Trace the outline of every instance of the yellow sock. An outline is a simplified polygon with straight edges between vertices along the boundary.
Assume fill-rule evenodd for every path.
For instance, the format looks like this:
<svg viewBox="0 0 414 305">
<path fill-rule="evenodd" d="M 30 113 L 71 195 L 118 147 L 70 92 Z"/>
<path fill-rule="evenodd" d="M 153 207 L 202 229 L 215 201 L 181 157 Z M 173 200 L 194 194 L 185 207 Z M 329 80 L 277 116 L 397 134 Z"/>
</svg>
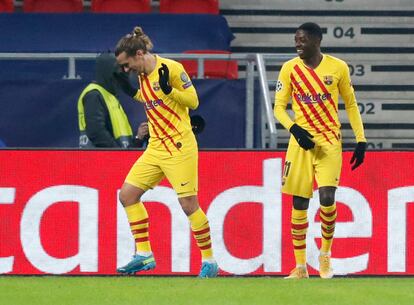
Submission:
<svg viewBox="0 0 414 305">
<path fill-rule="evenodd" d="M 210 233 L 210 229 L 208 220 L 204 212 L 200 208 L 188 217 L 190 222 L 192 231 L 195 238 L 198 246 L 201 252 L 202 260 L 213 259 L 213 255 L 211 243 Z"/>
<path fill-rule="evenodd" d="M 138 203 L 125 207 L 125 209 L 133 236 L 134 236 L 136 247 L 136 251 L 138 252 L 151 253 L 151 247 L 149 239 L 149 220 L 147 211 L 145 207 L 142 202 L 138 202 Z"/>
<path fill-rule="evenodd" d="M 293 244 L 294 248 L 294 252 L 296 263 L 296 265 L 306 265 L 306 236 L 308 225 L 307 214 L 307 210 L 297 210 L 293 208 L 291 218 L 291 231 Z"/>
<path fill-rule="evenodd" d="M 330 206 L 320 206 L 321 231 L 322 235 L 321 249 L 319 250 L 323 253 L 330 253 L 332 245 L 335 226 L 336 216 L 337 218 L 336 203 Z"/>
</svg>

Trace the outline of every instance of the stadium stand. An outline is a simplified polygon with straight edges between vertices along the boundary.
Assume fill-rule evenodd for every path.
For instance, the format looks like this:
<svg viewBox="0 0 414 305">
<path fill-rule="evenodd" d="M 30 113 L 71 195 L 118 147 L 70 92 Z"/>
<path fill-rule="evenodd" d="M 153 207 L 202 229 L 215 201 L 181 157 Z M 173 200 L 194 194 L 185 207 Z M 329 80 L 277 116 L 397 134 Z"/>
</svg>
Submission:
<svg viewBox="0 0 414 305">
<path fill-rule="evenodd" d="M 24 0 L 23 5 L 23 11 L 27 13 L 78 13 L 83 12 L 84 9 L 82 0 L 52 0 L 54 1 L 46 0 Z"/>
<path fill-rule="evenodd" d="M 229 51 L 233 37 L 223 16 L 210 14 L 185 15 L 169 14 L 112 14 L 110 19 L 107 14 L 0 14 L 0 35 L 6 43 L 0 45 L 0 52 L 6 59 L 0 61 L 0 101 L 13 100 L 13 103 L 4 103 L 4 108 L 0 115 L 0 133 L 5 142 L 11 147 L 78 147 L 78 133 L 76 111 L 76 101 L 83 87 L 93 79 L 93 67 L 90 63 L 92 59 L 76 59 L 76 77 L 68 79 L 68 59 L 56 59 L 49 53 L 65 56 L 61 53 L 77 53 L 81 56 L 113 49 L 118 39 L 130 31 L 137 24 L 141 25 L 149 36 L 153 38 L 156 53 L 180 53 L 193 48 L 200 49 Z M 200 147 L 244 148 L 245 105 L 246 93 L 244 80 L 233 80 L 213 79 L 211 80 L 194 80 L 200 97 L 204 100 L 199 109 L 204 117 L 209 117 L 208 126 L 199 140 Z M 144 120 L 142 109 L 125 96 L 122 100 L 124 108 L 132 117 L 131 122 L 140 122 Z M 31 53 L 29 59 L 18 57 L 15 53 Z M 232 125 L 222 131 L 223 123 L 232 120 Z M 217 105 L 216 101 L 225 100 L 228 102 Z M 29 38 L 21 40 L 21 36 Z M 40 61 L 38 56 L 44 56 Z M 8 132 L 12 127 L 13 133 Z M 19 36 L 14 34 L 20 32 Z"/>
<path fill-rule="evenodd" d="M 191 49 L 213 49 L 229 51 L 231 40 L 234 38 L 224 17 L 210 14 L 196 15 L 158 14 L 154 23 L 154 15 L 148 14 L 137 15 L 133 14 L 114 14 L 109 17 L 103 14 L 1 14 L 0 19 L 0 37 L 8 43 L 0 43 L 0 52 L 100 52 L 113 49 L 118 39 L 129 32 L 138 24 L 147 32 L 150 37 L 156 37 L 154 51 L 158 53 L 179 53 Z M 185 28 L 183 36 L 176 33 L 182 33 Z M 27 39 L 20 39 L 23 37 L 30 37 Z M 214 27 L 214 31 L 209 30 Z"/>
<path fill-rule="evenodd" d="M 221 12 L 228 21 L 235 38 L 232 44 L 231 52 L 295 54 L 293 38 L 296 27 L 300 24 L 307 21 L 319 23 L 325 32 L 322 44 L 322 51 L 347 61 L 356 91 L 361 113 L 365 124 L 370 149 L 414 148 L 414 125 L 411 118 L 414 113 L 414 86 L 412 82 L 414 75 L 414 41 L 410 38 L 414 32 L 414 3 L 410 0 L 366 0 L 362 2 L 358 0 L 337 1 L 333 0 L 286 1 L 280 0 L 261 0 L 250 2 L 239 0 L 221 0 Z M 354 139 L 344 110 L 340 108 L 340 116 L 343 120 L 344 147 L 352 146 Z M 282 62 L 267 62 L 267 78 L 273 82 L 269 85 L 273 95 L 275 82 Z M 286 148 L 289 134 L 280 125 L 277 125 L 280 138 L 279 148 Z M 239 66 L 240 78 L 244 75 L 245 66 Z"/>
<path fill-rule="evenodd" d="M 150 26 L 149 35 L 157 38 L 155 51 L 159 53 L 180 53 L 189 50 L 213 50 L 218 49 L 222 52 L 241 53 L 253 53 L 294 54 L 293 35 L 297 26 L 306 21 L 318 22 L 324 30 L 323 51 L 348 61 L 365 126 L 370 148 L 414 148 L 414 125 L 411 119 L 414 109 L 414 86 L 411 81 L 414 76 L 414 43 L 411 37 L 414 32 L 414 4 L 412 0 L 366 0 L 362 3 L 358 0 L 290 0 L 257 0 L 253 2 L 242 0 L 220 0 L 220 13 L 224 18 L 215 15 L 218 10 L 218 1 L 202 1 L 203 3 L 216 2 L 217 10 L 212 15 L 206 16 L 187 14 L 184 24 L 180 16 L 172 14 L 162 14 L 163 21 L 155 27 L 151 22 L 152 16 L 140 16 L 140 23 L 145 28 Z M 18 14 L 2 14 L 0 21 L 0 34 L 7 43 L 0 45 L 0 52 L 98 52 L 113 47 L 114 42 L 111 37 L 119 37 L 136 24 L 136 17 L 127 15 L 112 16 L 110 22 L 106 18 L 96 19 L 98 14 L 84 14 L 72 16 L 45 16 L 41 14 L 29 14 L 25 20 Z M 266 67 L 272 99 L 276 80 L 282 61 L 266 61 Z M 0 76 L 21 78 L 36 74 L 28 69 L 23 76 L 14 73 L 17 62 L 1 63 Z M 343 120 L 344 147 L 353 146 L 353 136 L 342 105 L 340 105 L 340 115 Z M 279 137 L 279 148 L 285 148 L 289 134 L 278 124 Z M 167 13 L 165 4 L 172 1 L 152 0 L 151 4 L 154 12 L 154 2 L 160 12 Z M 31 24 L 31 39 L 23 40 L 12 33 L 27 31 L 27 24 Z M 169 39 L 162 29 L 167 27 L 173 32 L 178 33 L 185 29 L 185 34 Z M 58 68 L 48 68 L 44 73 L 59 74 L 66 63 L 62 63 Z M 239 62 L 238 78 L 245 77 L 246 66 Z M 31 1 L 15 0 L 16 11 Z M 73 24 L 65 34 L 65 40 L 61 39 L 61 29 L 68 24 Z M 93 1 L 84 1 L 84 10 L 92 9 Z M 194 61 L 188 71 L 194 74 L 197 67 Z M 84 72 L 90 67 L 78 64 L 77 68 Z M 188 9 L 197 1 L 190 1 L 183 9 Z M 235 35 L 230 48 L 231 32 Z M 234 69 L 227 77 L 234 78 Z M 61 1 L 42 1 L 54 4 Z M 225 30 L 228 21 L 231 31 Z M 209 67 L 206 62 L 207 78 Z M 6 0 L 0 0 L 0 7 Z M 49 24 L 56 24 L 52 29 Z"/>
<path fill-rule="evenodd" d="M 215 14 L 219 14 L 219 0 L 159 0 L 159 9 L 160 13 L 184 13 L 189 14 L 202 13 Z"/>
<path fill-rule="evenodd" d="M 13 0 L 0 0 L 0 13 L 10 13 L 14 12 L 14 7 Z"/>
<path fill-rule="evenodd" d="M 237 79 L 238 77 L 238 66 L 237 61 L 233 60 L 204 60 L 204 78 L 214 78 Z M 197 61 L 191 60 L 181 60 L 181 62 L 185 68 L 187 72 L 191 78 L 197 78 L 198 74 L 198 66 Z M 216 50 L 188 50 L 183 53 L 192 54 L 232 54 L 228 51 Z"/>
<path fill-rule="evenodd" d="M 98 13 L 151 13 L 151 0 L 91 0 L 91 12 Z"/>
</svg>

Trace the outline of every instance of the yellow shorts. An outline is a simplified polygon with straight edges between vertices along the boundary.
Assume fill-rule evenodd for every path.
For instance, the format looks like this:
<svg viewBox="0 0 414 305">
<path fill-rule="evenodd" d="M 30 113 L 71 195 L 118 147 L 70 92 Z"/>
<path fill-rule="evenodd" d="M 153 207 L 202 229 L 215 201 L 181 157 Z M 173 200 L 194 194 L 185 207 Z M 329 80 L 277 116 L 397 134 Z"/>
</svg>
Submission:
<svg viewBox="0 0 414 305">
<path fill-rule="evenodd" d="M 329 186 L 337 187 L 339 184 L 339 180 L 341 172 L 342 162 L 342 148 L 341 143 L 331 145 L 315 146 L 315 148 L 307 151 L 301 148 L 299 145 L 289 143 L 288 150 L 285 159 L 282 182 L 282 192 L 288 194 L 307 198 L 311 198 L 313 194 L 314 177 L 316 180 L 318 187 Z"/>
<path fill-rule="evenodd" d="M 198 151 L 196 147 L 193 151 L 189 151 L 185 153 L 177 155 L 165 157 L 160 157 L 160 155 L 148 148 L 135 163 L 130 170 L 125 180 L 126 183 L 133 185 L 142 189 L 145 191 L 155 187 L 165 176 L 173 187 L 178 196 L 181 197 L 196 195 L 198 190 Z"/>
</svg>

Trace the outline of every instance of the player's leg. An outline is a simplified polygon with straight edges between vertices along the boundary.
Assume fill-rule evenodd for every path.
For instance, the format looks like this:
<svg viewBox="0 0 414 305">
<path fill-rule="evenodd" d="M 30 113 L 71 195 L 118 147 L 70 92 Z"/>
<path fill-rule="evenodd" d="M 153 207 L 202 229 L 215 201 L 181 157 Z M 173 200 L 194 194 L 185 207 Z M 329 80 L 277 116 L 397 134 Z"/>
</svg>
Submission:
<svg viewBox="0 0 414 305">
<path fill-rule="evenodd" d="M 198 188 L 198 154 L 196 150 L 188 153 L 176 156 L 167 163 L 163 163 L 162 169 L 178 196 L 179 202 L 184 212 L 188 217 L 193 235 L 196 240 L 197 245 L 201 252 L 202 260 L 202 265 L 199 277 L 213 277 L 217 276 L 218 268 L 217 264 L 213 256 L 209 222 L 206 215 L 199 205 L 197 194 Z"/>
<path fill-rule="evenodd" d="M 308 225 L 307 211 L 309 204 L 309 198 L 312 197 L 313 189 L 313 177 L 314 175 L 312 162 L 313 158 L 314 150 L 306 151 L 301 148 L 297 145 L 289 145 L 288 151 L 286 155 L 283 176 L 283 181 L 282 192 L 293 195 L 293 206 L 291 216 L 291 230 L 296 266 L 291 272 L 287 279 L 296 279 L 307 278 L 308 274 L 306 264 L 306 236 Z"/>
<path fill-rule="evenodd" d="M 149 236 L 149 219 L 147 211 L 144 205 L 141 201 L 141 197 L 146 190 L 153 187 L 162 179 L 163 175 L 160 169 L 156 166 L 150 163 L 151 158 L 143 155 L 132 167 L 121 189 L 119 196 L 120 201 L 123 205 L 127 216 L 131 231 L 135 240 L 136 252 L 131 261 L 126 265 L 117 269 L 118 272 L 125 273 L 132 273 L 147 270 L 155 269 L 155 262 L 150 243 Z"/>
<path fill-rule="evenodd" d="M 209 277 L 216 277 L 218 272 L 218 266 L 213 256 L 213 252 L 212 247 L 210 229 L 209 222 L 206 215 L 203 210 L 199 206 L 198 199 L 196 195 L 189 195 L 191 196 L 179 197 L 179 201 L 183 209 L 189 220 L 192 232 L 197 244 L 198 248 L 200 249 L 202 260 L 202 265 L 201 270 L 199 276 L 204 278 Z"/>
<path fill-rule="evenodd" d="M 336 220 L 337 215 L 335 199 L 335 194 L 337 186 L 338 186 L 342 163 L 342 151 L 340 145 L 330 145 L 323 148 L 317 156 L 317 161 L 315 166 L 316 170 L 316 177 L 319 188 L 320 205 L 321 233 L 321 246 L 319 260 L 319 273 L 322 278 L 332 278 L 334 275 L 330 260 Z"/>
<path fill-rule="evenodd" d="M 309 204 L 309 199 L 297 196 L 293 196 L 293 206 L 291 216 L 291 230 L 292 240 L 296 265 L 294 269 L 291 272 L 287 279 L 295 279 L 308 278 L 306 252 L 306 236 L 308 228 L 308 223 L 307 212 Z"/>
</svg>

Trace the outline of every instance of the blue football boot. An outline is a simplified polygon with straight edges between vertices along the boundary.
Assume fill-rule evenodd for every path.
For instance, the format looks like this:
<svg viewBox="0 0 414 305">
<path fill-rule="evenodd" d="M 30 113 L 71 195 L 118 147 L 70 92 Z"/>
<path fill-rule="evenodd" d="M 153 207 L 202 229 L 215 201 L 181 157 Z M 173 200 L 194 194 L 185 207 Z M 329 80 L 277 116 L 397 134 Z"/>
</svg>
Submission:
<svg viewBox="0 0 414 305">
<path fill-rule="evenodd" d="M 218 266 L 216 262 L 210 263 L 212 262 L 203 262 L 202 265 L 200 272 L 198 277 L 203 278 L 210 278 L 217 277 L 218 270 Z"/>
<path fill-rule="evenodd" d="M 152 270 L 156 267 L 156 263 L 153 255 L 148 256 L 148 257 L 135 254 L 130 262 L 126 265 L 117 269 L 117 272 L 127 274 L 133 274 L 137 272 L 144 271 Z"/>
</svg>

